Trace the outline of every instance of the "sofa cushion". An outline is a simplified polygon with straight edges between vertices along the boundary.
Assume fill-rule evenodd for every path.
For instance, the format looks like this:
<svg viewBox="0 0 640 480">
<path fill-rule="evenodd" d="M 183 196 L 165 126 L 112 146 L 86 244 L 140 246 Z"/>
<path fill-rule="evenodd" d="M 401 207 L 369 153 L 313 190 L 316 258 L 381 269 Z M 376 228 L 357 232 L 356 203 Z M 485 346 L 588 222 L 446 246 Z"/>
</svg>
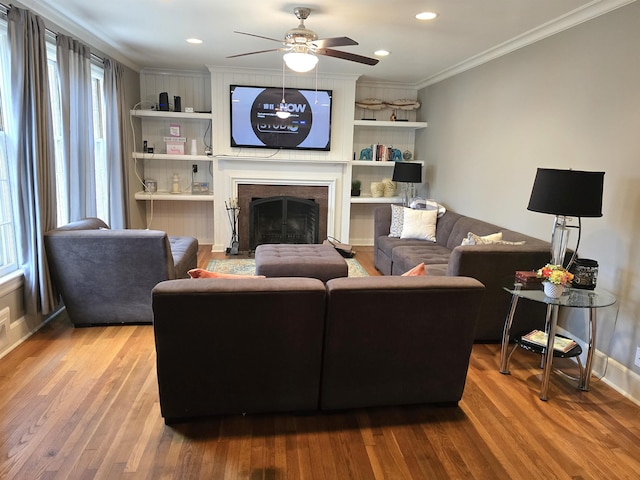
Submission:
<svg viewBox="0 0 640 480">
<path fill-rule="evenodd" d="M 187 236 L 169 236 L 168 239 L 175 269 L 175 278 L 189 278 L 188 271 L 197 267 L 197 260 L 198 242 L 196 238 Z"/>
<path fill-rule="evenodd" d="M 423 241 L 422 245 L 404 246 L 399 246 L 393 249 L 392 256 L 392 275 L 401 275 L 415 266 L 424 262 L 427 268 L 432 264 L 437 265 L 448 263 L 451 252 L 444 247 L 432 243 L 428 244 Z"/>
</svg>

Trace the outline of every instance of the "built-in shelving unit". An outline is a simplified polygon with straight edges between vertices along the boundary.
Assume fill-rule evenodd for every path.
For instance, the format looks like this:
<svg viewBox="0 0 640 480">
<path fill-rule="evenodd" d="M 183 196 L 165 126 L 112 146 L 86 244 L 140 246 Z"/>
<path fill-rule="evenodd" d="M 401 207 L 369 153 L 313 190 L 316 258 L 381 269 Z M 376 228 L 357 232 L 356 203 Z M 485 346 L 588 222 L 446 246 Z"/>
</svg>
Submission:
<svg viewBox="0 0 640 480">
<path fill-rule="evenodd" d="M 386 178 L 392 178 L 395 161 L 381 161 L 359 160 L 361 150 L 376 144 L 382 144 L 390 146 L 403 152 L 411 152 L 411 161 L 422 161 L 414 159 L 415 137 L 416 130 L 427 128 L 427 122 L 408 121 L 362 120 L 353 120 L 354 134 L 354 160 L 350 161 L 351 173 L 351 180 L 361 180 L 361 196 L 350 198 L 351 209 L 350 214 L 350 243 L 363 245 L 368 244 L 373 244 L 373 229 L 372 225 L 373 211 L 377 206 L 395 203 L 402 203 L 402 197 L 397 195 L 390 197 L 373 197 L 370 193 L 370 186 L 372 182 L 378 182 Z"/>
</svg>

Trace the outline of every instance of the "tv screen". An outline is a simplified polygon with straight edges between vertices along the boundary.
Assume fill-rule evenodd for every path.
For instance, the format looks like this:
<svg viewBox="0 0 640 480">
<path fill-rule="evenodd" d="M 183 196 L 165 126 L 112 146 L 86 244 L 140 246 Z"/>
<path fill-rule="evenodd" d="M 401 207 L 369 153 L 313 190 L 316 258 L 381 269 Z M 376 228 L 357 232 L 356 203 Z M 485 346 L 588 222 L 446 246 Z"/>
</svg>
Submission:
<svg viewBox="0 0 640 480">
<path fill-rule="evenodd" d="M 330 151 L 331 104 L 332 98 L 332 90 L 311 90 L 291 88 L 285 88 L 284 93 L 285 101 L 282 105 L 283 89 L 276 87 L 261 87 L 230 85 L 231 113 L 231 147 L 255 147 L 281 149 L 321 150 Z M 282 110 L 290 114 L 287 118 L 280 118 L 276 114 Z"/>
</svg>

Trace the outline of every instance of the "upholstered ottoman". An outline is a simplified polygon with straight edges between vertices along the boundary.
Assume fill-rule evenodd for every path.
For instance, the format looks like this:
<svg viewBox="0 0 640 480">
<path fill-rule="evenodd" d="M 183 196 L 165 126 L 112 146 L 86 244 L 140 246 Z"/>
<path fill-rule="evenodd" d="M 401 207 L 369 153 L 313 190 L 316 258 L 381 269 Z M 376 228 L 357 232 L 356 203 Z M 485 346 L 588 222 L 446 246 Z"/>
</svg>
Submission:
<svg viewBox="0 0 640 480">
<path fill-rule="evenodd" d="M 348 266 L 344 259 L 332 246 L 317 244 L 262 244 L 257 247 L 255 251 L 256 275 L 263 275 L 267 277 L 302 277 L 315 278 L 325 282 L 331 279 L 348 276 Z"/>
</svg>

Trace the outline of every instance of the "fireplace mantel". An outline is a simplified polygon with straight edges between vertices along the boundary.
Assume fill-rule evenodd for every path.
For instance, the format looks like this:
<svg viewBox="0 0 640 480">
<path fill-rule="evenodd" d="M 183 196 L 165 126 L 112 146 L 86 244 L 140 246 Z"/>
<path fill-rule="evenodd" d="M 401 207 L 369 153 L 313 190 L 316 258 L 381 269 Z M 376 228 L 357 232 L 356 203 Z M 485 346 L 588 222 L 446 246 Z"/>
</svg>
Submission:
<svg viewBox="0 0 640 480">
<path fill-rule="evenodd" d="M 213 251 L 223 251 L 227 248 L 231 238 L 231 229 L 224 203 L 237 200 L 239 185 L 317 186 L 327 187 L 326 234 L 340 238 L 342 232 L 348 231 L 349 211 L 349 162 L 330 159 L 305 159 L 303 154 L 300 159 L 291 158 L 263 157 L 216 156 L 214 163 L 214 217 L 215 221 L 214 232 L 215 241 Z M 241 209 L 240 216 L 250 213 Z"/>
</svg>

